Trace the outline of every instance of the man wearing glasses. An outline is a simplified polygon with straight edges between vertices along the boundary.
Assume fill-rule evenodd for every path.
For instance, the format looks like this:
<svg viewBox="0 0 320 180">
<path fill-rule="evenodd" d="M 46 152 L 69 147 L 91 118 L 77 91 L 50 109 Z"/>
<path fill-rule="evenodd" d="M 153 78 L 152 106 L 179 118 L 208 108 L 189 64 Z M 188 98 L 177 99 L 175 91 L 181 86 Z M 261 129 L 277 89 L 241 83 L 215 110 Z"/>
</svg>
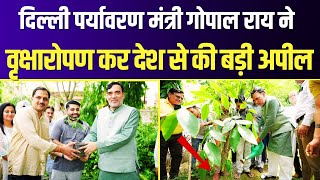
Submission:
<svg viewBox="0 0 320 180">
<path fill-rule="evenodd" d="M 182 136 L 182 132 L 183 130 L 180 124 L 178 122 L 178 124 L 174 131 L 173 132 L 172 136 L 166 141 L 163 136 L 161 131 L 160 134 L 160 180 L 167 179 L 166 164 L 166 159 L 168 151 L 168 148 L 170 151 L 171 158 L 171 162 L 170 179 L 174 179 L 174 177 L 178 176 L 180 164 L 182 159 L 182 146 L 177 140 Z M 162 118 L 169 114 L 170 114 L 175 110 L 180 109 L 184 98 L 184 92 L 175 88 L 171 88 L 168 93 L 168 98 L 160 100 L 160 118 Z"/>
</svg>

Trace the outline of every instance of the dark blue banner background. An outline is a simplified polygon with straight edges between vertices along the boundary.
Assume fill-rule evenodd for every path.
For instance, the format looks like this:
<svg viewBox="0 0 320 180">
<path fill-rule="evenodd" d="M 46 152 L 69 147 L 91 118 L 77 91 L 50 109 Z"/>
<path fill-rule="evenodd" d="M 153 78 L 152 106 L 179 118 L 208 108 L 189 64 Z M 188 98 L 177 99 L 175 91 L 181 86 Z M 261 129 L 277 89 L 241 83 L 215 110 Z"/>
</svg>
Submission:
<svg viewBox="0 0 320 180">
<path fill-rule="evenodd" d="M 244 76 L 238 77 L 238 71 L 230 71 L 221 67 L 220 58 L 216 57 L 216 71 L 206 70 L 201 71 L 193 69 L 189 62 L 187 71 L 174 71 L 169 68 L 168 55 L 164 59 L 165 70 L 161 71 L 143 71 L 134 68 L 132 56 L 129 60 L 129 71 L 114 69 L 107 71 L 99 68 L 96 56 L 93 71 L 89 71 L 84 68 L 77 68 L 74 72 L 66 69 L 59 71 L 33 71 L 19 70 L 19 79 L 61 79 L 113 79 L 186 79 L 190 78 L 197 79 L 204 78 L 209 79 L 250 78 L 320 78 L 319 34 L 320 30 L 318 25 L 320 15 L 318 5 L 313 1 L 284 0 L 280 1 L 228 0 L 223 2 L 216 0 L 177 0 L 173 1 L 153 0 L 135 0 L 131 1 L 117 0 L 92 0 L 88 1 L 80 0 L 65 0 L 37 1 L 26 0 L 22 1 L 12 0 L 1 0 L 0 6 L 0 79 L 8 79 L 9 70 L 7 66 L 5 49 L 53 49 L 51 45 L 54 41 L 63 49 L 135 49 L 135 42 L 141 43 L 145 49 L 177 49 L 176 43 L 180 42 L 188 49 L 195 49 L 201 42 L 209 42 L 214 44 L 217 49 L 239 49 L 241 44 L 245 42 L 251 43 L 255 53 L 253 57 L 253 70 L 244 72 Z M 70 12 L 90 11 L 98 12 L 100 6 L 107 6 L 107 11 L 151 12 L 159 10 L 159 6 L 163 6 L 165 11 L 171 11 L 171 7 L 176 5 L 181 7 L 183 12 L 197 11 L 195 6 L 200 6 L 207 12 L 252 12 L 256 11 L 263 12 L 287 12 L 284 7 L 289 5 L 295 13 L 294 20 L 294 29 L 280 29 L 277 20 L 274 21 L 274 29 L 263 28 L 255 30 L 248 30 L 243 27 L 243 24 L 239 17 L 239 29 L 235 30 L 196 30 L 191 26 L 186 26 L 188 16 L 184 15 L 182 21 L 182 30 L 162 30 L 149 28 L 145 15 L 144 29 L 140 31 L 137 27 L 124 30 L 113 30 L 109 29 L 97 30 L 87 28 L 82 30 L 74 25 L 72 12 L 70 16 L 69 30 L 42 30 L 20 29 L 20 19 L 18 13 L 22 6 L 35 6 L 36 11 L 53 11 L 58 12 L 59 6 L 68 6 Z M 258 49 L 280 49 L 284 42 L 289 42 L 293 44 L 294 49 L 314 49 L 313 62 L 313 71 L 282 71 L 278 69 L 273 71 L 263 70 L 258 70 L 259 59 Z M 188 62 L 192 60 L 189 57 Z"/>
</svg>

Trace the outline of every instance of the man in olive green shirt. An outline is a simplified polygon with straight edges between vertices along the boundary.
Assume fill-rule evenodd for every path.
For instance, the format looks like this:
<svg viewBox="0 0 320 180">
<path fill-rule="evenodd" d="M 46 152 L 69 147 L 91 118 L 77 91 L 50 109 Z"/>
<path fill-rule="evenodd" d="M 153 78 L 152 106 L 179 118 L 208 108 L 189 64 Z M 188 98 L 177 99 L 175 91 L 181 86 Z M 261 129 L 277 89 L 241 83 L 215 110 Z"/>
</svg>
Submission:
<svg viewBox="0 0 320 180">
<path fill-rule="evenodd" d="M 98 166 L 100 170 L 99 176 L 99 180 L 111 179 L 114 180 L 122 180 L 127 179 L 134 180 L 139 179 L 137 171 L 138 164 L 137 157 L 137 151 L 135 139 L 136 132 L 139 120 L 139 114 L 137 109 L 123 104 L 123 101 L 125 96 L 123 86 L 117 82 L 112 82 L 107 87 L 107 96 L 108 106 L 103 108 L 98 111 L 98 114 L 93 124 L 89 133 L 83 141 L 88 143 L 82 148 L 86 154 L 90 154 L 96 150 L 98 150 L 99 155 Z"/>
<path fill-rule="evenodd" d="M 280 169 L 279 174 L 279 179 L 288 180 L 292 179 L 293 163 L 294 152 L 295 152 L 296 139 L 294 131 L 294 124 L 290 121 L 290 117 L 286 116 L 283 108 L 279 100 L 275 97 L 271 96 L 267 96 L 263 89 L 258 87 L 251 92 L 251 96 L 253 100 L 254 104 L 258 105 L 262 107 L 261 112 L 262 119 L 260 124 L 262 128 L 257 139 L 258 144 L 270 131 L 270 139 L 268 145 L 268 157 L 269 161 L 268 166 L 268 173 L 261 176 L 262 180 L 273 176 L 277 176 L 278 172 L 278 168 Z"/>
</svg>

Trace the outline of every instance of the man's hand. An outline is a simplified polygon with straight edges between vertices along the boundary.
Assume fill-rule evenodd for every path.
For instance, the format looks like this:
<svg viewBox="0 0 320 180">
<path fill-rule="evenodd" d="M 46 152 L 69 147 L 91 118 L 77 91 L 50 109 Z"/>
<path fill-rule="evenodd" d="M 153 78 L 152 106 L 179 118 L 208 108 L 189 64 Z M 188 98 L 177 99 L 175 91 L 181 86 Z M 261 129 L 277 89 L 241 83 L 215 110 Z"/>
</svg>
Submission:
<svg viewBox="0 0 320 180">
<path fill-rule="evenodd" d="M 73 149 L 73 147 L 75 143 L 76 142 L 70 142 L 67 144 L 62 146 L 61 150 L 61 154 L 62 153 L 67 156 L 71 158 L 72 159 L 80 158 L 77 154 L 81 153 L 77 150 Z"/>
<path fill-rule="evenodd" d="M 300 139 L 307 136 L 309 131 L 310 127 L 302 124 L 298 126 L 297 132 L 298 136 Z"/>
<path fill-rule="evenodd" d="M 158 176 L 158 168 L 155 168 L 155 172 L 157 178 Z"/>
<path fill-rule="evenodd" d="M 81 147 L 82 148 L 78 148 L 81 149 L 79 150 L 84 149 L 85 154 L 91 155 L 89 154 L 91 154 L 98 148 L 96 142 L 87 142 L 87 144 L 86 145 Z"/>
<path fill-rule="evenodd" d="M 90 155 L 85 153 L 84 157 L 80 157 L 80 159 L 83 163 L 84 162 L 88 161 Z"/>
<path fill-rule="evenodd" d="M 2 159 L 7 161 L 8 159 L 7 160 L 7 155 L 3 156 L 2 155 Z"/>
<path fill-rule="evenodd" d="M 320 154 L 320 138 L 315 138 L 307 145 L 306 149 L 306 153 L 308 157 L 309 156 L 313 158 L 318 157 Z"/>
<path fill-rule="evenodd" d="M 208 123 L 202 123 L 201 121 L 200 126 L 200 128 L 202 128 L 208 125 L 206 124 Z"/>
<path fill-rule="evenodd" d="M 56 152 L 53 152 L 49 154 L 51 159 L 54 160 L 55 160 L 56 156 L 54 153 Z"/>
<path fill-rule="evenodd" d="M 66 155 L 64 155 L 64 159 L 69 160 L 67 161 L 72 161 L 75 160 Z"/>
</svg>

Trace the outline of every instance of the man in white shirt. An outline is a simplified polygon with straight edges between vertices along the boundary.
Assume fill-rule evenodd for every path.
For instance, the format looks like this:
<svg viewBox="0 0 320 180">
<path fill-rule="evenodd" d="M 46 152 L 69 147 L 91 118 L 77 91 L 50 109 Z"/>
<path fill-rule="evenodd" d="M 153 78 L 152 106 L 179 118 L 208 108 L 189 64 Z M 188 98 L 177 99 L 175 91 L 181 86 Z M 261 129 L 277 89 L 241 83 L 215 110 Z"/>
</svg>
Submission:
<svg viewBox="0 0 320 180">
<path fill-rule="evenodd" d="M 298 95 L 294 118 L 299 124 L 297 129 L 299 148 L 299 152 L 302 163 L 302 171 L 303 179 L 310 179 L 314 174 L 314 179 L 320 179 L 320 157 L 314 158 L 305 155 L 305 150 L 308 143 L 312 141 L 315 128 L 314 117 L 315 107 L 315 103 L 314 98 L 309 89 L 309 84 L 307 80 L 296 80 L 297 84 L 301 85 L 300 91 Z"/>
<path fill-rule="evenodd" d="M 288 116 L 292 117 L 293 124 L 294 123 L 296 123 L 297 119 L 292 116 L 295 116 L 296 110 L 295 111 L 296 107 L 298 95 L 298 92 L 295 90 L 289 93 L 288 99 L 290 103 L 290 106 L 285 108 L 285 111 Z M 294 159 L 294 163 L 295 175 L 293 177 L 297 178 L 301 178 L 302 176 L 302 172 L 300 162 L 298 155 L 298 151 L 299 147 L 298 142 L 297 142 L 295 154 Z M 298 139 L 299 141 L 299 138 Z"/>
</svg>

